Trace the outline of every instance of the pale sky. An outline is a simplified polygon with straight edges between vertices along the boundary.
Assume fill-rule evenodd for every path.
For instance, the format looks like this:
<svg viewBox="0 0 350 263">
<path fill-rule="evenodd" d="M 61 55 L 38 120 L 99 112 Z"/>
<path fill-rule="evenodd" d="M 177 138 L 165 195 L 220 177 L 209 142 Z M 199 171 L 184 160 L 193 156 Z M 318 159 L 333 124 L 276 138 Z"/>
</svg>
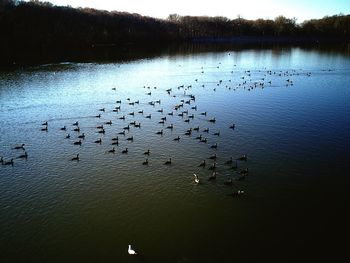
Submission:
<svg viewBox="0 0 350 263">
<path fill-rule="evenodd" d="M 249 19 L 265 18 L 273 19 L 280 14 L 290 18 L 296 17 L 299 23 L 312 18 L 321 18 L 327 15 L 331 16 L 339 13 L 350 14 L 350 0 L 257 0 L 174 0 L 170 1 L 162 0 L 73 0 L 49 0 L 45 2 L 50 2 L 56 5 L 79 7 L 89 7 L 97 9 L 122 11 L 160 18 L 167 18 L 168 14 L 176 13 L 182 15 L 196 15 L 219 16 L 224 16 L 233 19 L 239 15 L 244 18 Z"/>
</svg>

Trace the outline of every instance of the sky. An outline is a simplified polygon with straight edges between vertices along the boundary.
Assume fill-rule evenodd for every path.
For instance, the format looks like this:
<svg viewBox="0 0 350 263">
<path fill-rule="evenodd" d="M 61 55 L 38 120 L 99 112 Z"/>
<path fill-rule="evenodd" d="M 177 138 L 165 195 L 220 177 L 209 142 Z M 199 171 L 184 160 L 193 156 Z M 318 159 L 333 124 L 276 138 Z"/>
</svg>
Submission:
<svg viewBox="0 0 350 263">
<path fill-rule="evenodd" d="M 338 14 L 350 14 L 350 0 L 256 0 L 170 0 L 172 1 L 160 0 L 47 0 L 44 2 L 50 2 L 56 5 L 78 7 L 89 7 L 97 9 L 101 9 L 111 11 L 122 11 L 160 18 L 166 18 L 170 14 L 176 13 L 180 15 L 189 15 L 224 16 L 233 19 L 239 16 L 246 19 L 256 19 L 260 18 L 269 19 L 273 19 L 280 15 L 290 18 L 297 18 L 297 22 L 301 23 L 305 20 Z"/>
</svg>

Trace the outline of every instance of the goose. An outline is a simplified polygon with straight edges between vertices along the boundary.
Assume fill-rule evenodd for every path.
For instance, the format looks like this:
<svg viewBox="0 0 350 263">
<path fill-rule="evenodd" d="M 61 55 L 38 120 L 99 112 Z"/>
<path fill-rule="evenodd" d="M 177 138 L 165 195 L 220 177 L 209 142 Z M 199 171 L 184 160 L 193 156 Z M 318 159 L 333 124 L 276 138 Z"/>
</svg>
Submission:
<svg viewBox="0 0 350 263">
<path fill-rule="evenodd" d="M 193 130 L 198 132 L 199 130 L 199 126 L 198 126 L 194 128 L 193 129 Z"/>
<path fill-rule="evenodd" d="M 138 100 L 133 103 L 138 104 L 139 104 L 139 100 Z"/>
<path fill-rule="evenodd" d="M 66 131 L 66 126 L 62 126 L 64 127 L 60 128 L 60 130 L 65 131 Z"/>
<path fill-rule="evenodd" d="M 229 165 L 233 163 L 233 159 L 231 156 L 229 160 L 224 163 L 227 165 Z"/>
<path fill-rule="evenodd" d="M 70 160 L 75 161 L 79 161 L 80 160 L 79 157 L 79 153 L 75 155 L 77 156 L 75 157 L 74 157 Z"/>
<path fill-rule="evenodd" d="M 42 126 L 48 126 L 48 122 L 46 120 L 43 124 L 42 122 Z"/>
<path fill-rule="evenodd" d="M 218 146 L 216 142 L 213 146 L 212 144 L 210 148 L 215 149 L 217 149 Z"/>
<path fill-rule="evenodd" d="M 189 123 L 190 121 L 190 119 L 186 119 L 185 121 L 184 119 L 184 122 Z"/>
<path fill-rule="evenodd" d="M 201 139 L 200 142 L 205 143 L 207 143 L 207 138 L 203 138 L 205 139 Z"/>
<path fill-rule="evenodd" d="M 114 141 L 110 144 L 113 145 L 117 145 L 118 146 L 119 145 L 119 141 Z"/>
<path fill-rule="evenodd" d="M 94 117 L 98 118 L 101 118 L 101 114 L 99 114 Z"/>
<path fill-rule="evenodd" d="M 190 109 L 197 110 L 197 106 L 194 106 Z"/>
<path fill-rule="evenodd" d="M 129 245 L 128 251 L 129 255 L 137 255 L 136 251 L 131 248 L 131 245 Z"/>
<path fill-rule="evenodd" d="M 126 130 L 130 130 L 130 126 L 128 124 L 127 126 L 122 129 Z"/>
<path fill-rule="evenodd" d="M 125 135 L 125 130 L 122 131 L 118 133 L 118 134 L 126 136 Z"/>
<path fill-rule="evenodd" d="M 166 117 L 162 117 L 161 120 L 166 121 L 167 118 Z"/>
<path fill-rule="evenodd" d="M 209 175 L 208 181 L 212 181 L 216 179 L 217 172 L 213 172 L 213 173 L 210 177 Z"/>
<path fill-rule="evenodd" d="M 98 140 L 94 141 L 94 143 L 98 143 L 101 144 L 102 143 L 102 139 L 100 137 Z"/>
<path fill-rule="evenodd" d="M 117 104 L 121 104 L 121 100 L 117 100 L 116 102 Z"/>
<path fill-rule="evenodd" d="M 215 123 L 216 121 L 215 117 L 211 119 L 209 119 L 209 122 Z"/>
<path fill-rule="evenodd" d="M 24 154 L 21 155 L 17 158 L 23 159 L 27 159 L 28 157 L 28 155 L 26 151 L 25 150 Z"/>
<path fill-rule="evenodd" d="M 163 129 L 159 130 L 161 131 L 156 132 L 156 134 L 161 135 L 163 135 Z"/>
<path fill-rule="evenodd" d="M 142 164 L 144 165 L 148 165 L 149 163 L 147 158 Z"/>
<path fill-rule="evenodd" d="M 169 112 L 168 114 L 169 116 L 173 116 L 173 112 Z"/>
<path fill-rule="evenodd" d="M 206 128 L 202 131 L 208 133 L 209 132 L 209 128 Z"/>
<path fill-rule="evenodd" d="M 68 139 L 70 138 L 70 134 L 67 134 L 65 138 Z"/>
<path fill-rule="evenodd" d="M 103 129 L 101 130 L 99 130 L 98 133 L 105 134 L 105 130 Z"/>
<path fill-rule="evenodd" d="M 113 149 L 108 150 L 109 153 L 115 153 L 115 147 L 111 148 Z"/>
<path fill-rule="evenodd" d="M 162 124 L 164 125 L 165 122 L 163 121 L 165 120 L 162 120 L 157 123 Z"/>
<path fill-rule="evenodd" d="M 203 160 L 199 165 L 199 167 L 205 167 L 206 165 L 206 160 Z"/>
<path fill-rule="evenodd" d="M 20 144 L 22 145 L 16 146 L 12 149 L 24 149 L 25 144 Z"/>
<path fill-rule="evenodd" d="M 241 169 L 239 172 L 239 174 L 244 175 L 248 175 L 248 171 L 249 173 L 248 168 L 243 168 L 245 169 Z"/>
<path fill-rule="evenodd" d="M 48 126 L 45 126 L 45 127 L 40 130 L 42 131 L 48 131 Z"/>
<path fill-rule="evenodd" d="M 194 182 L 197 184 L 201 183 L 200 182 L 198 175 L 194 174 L 193 173 L 194 177 Z"/>
<path fill-rule="evenodd" d="M 194 114 L 192 114 L 187 117 L 193 119 L 194 119 Z"/>
<path fill-rule="evenodd" d="M 139 114 L 143 114 L 143 110 L 139 110 L 138 112 Z"/>
<path fill-rule="evenodd" d="M 163 113 L 163 109 L 159 109 L 161 110 L 157 110 L 157 112 Z"/>
<path fill-rule="evenodd" d="M 213 133 L 213 135 L 218 136 L 220 136 L 220 131 Z"/>
<path fill-rule="evenodd" d="M 118 141 L 119 140 L 118 136 L 115 137 L 110 140 L 114 141 Z"/>
<path fill-rule="evenodd" d="M 99 111 L 105 112 L 105 108 L 100 108 Z"/>
<path fill-rule="evenodd" d="M 125 115 L 121 116 L 123 117 L 119 117 L 119 119 L 124 120 L 125 120 Z"/>
<path fill-rule="evenodd" d="M 137 128 L 141 128 L 141 123 L 137 123 L 139 124 L 135 123 L 134 127 Z"/>
<path fill-rule="evenodd" d="M 232 164 L 232 169 L 236 171 L 238 169 L 238 165 L 237 160 L 235 160 L 235 164 L 233 166 Z"/>
<path fill-rule="evenodd" d="M 235 129 L 235 124 L 233 124 L 228 127 L 231 129 Z"/>
<path fill-rule="evenodd" d="M 82 134 L 77 137 L 79 138 L 85 139 L 85 133 L 82 133 Z"/>
<path fill-rule="evenodd" d="M 207 169 L 211 170 L 215 170 L 216 168 L 216 163 L 215 162 Z"/>
<path fill-rule="evenodd" d="M 146 118 L 151 119 L 151 114 L 150 114 L 145 117 Z"/>
<path fill-rule="evenodd" d="M 176 141 L 180 141 L 180 136 L 177 137 L 172 140 Z"/>
<path fill-rule="evenodd" d="M 112 125 L 112 121 L 111 120 L 104 123 L 107 125 Z"/>
<path fill-rule="evenodd" d="M 170 125 L 165 128 L 169 129 L 173 129 L 173 124 Z"/>
<path fill-rule="evenodd" d="M 204 112 L 200 113 L 200 115 L 206 116 L 207 114 L 207 112 Z"/>
<path fill-rule="evenodd" d="M 131 136 L 126 139 L 129 141 L 133 141 L 133 136 Z"/>
<path fill-rule="evenodd" d="M 95 128 L 99 129 L 103 129 L 105 127 L 102 125 L 100 125 Z"/>
<path fill-rule="evenodd" d="M 241 197 L 244 193 L 244 191 L 243 190 L 239 190 L 232 193 L 233 198 L 234 197 Z"/>
<path fill-rule="evenodd" d="M 81 140 L 77 141 L 76 141 L 72 144 L 77 145 L 81 145 L 82 144 Z"/>
<path fill-rule="evenodd" d="M 144 155 L 150 155 L 150 149 L 148 149 L 148 150 L 144 152 Z"/>
<path fill-rule="evenodd" d="M 77 125 L 79 124 L 77 120 L 74 124 L 73 122 L 73 126 L 79 126 Z"/>
<path fill-rule="evenodd" d="M 224 180 L 224 185 L 232 185 L 233 183 L 232 178 L 229 179 L 225 181 Z"/>
<path fill-rule="evenodd" d="M 130 112 L 129 114 L 128 112 L 128 115 L 133 116 L 136 114 L 134 112 Z"/>
<path fill-rule="evenodd" d="M 133 102 L 131 102 L 128 104 L 134 106 L 135 103 Z"/>
<path fill-rule="evenodd" d="M 9 161 L 3 161 L 5 160 L 2 161 L 3 165 L 12 165 L 13 166 L 14 165 L 14 161 L 13 158 Z"/>
<path fill-rule="evenodd" d="M 0 163 L 3 164 L 4 162 L 3 157 L 0 158 Z"/>
<path fill-rule="evenodd" d="M 124 148 L 126 149 L 122 151 L 122 154 L 127 154 L 128 152 L 128 148 Z"/>
<path fill-rule="evenodd" d="M 170 157 L 165 163 L 164 161 L 164 165 L 170 165 L 172 163 L 172 159 Z"/>
<path fill-rule="evenodd" d="M 217 158 L 216 152 L 215 154 L 209 157 L 208 159 L 211 159 L 216 160 Z"/>
<path fill-rule="evenodd" d="M 202 140 L 202 134 L 201 134 L 195 138 L 198 140 Z"/>
<path fill-rule="evenodd" d="M 243 155 L 237 158 L 236 160 L 243 161 L 247 161 L 247 154 L 243 154 Z"/>
<path fill-rule="evenodd" d="M 80 128 L 78 127 L 76 128 L 74 128 L 73 131 L 80 132 Z"/>
</svg>

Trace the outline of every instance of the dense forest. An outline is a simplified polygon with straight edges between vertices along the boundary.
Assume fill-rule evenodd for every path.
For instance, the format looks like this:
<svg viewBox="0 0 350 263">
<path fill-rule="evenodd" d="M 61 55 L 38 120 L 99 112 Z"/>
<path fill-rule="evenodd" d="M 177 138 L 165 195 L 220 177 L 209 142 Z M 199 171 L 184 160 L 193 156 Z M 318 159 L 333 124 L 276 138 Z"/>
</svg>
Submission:
<svg viewBox="0 0 350 263">
<path fill-rule="evenodd" d="M 0 45 L 1 49 L 41 49 L 54 48 L 58 49 L 77 48 L 89 48 L 98 46 L 141 45 L 151 45 L 176 42 L 220 39 L 232 41 L 245 37 L 251 37 L 257 41 L 265 39 L 296 41 L 302 39 L 312 41 L 335 40 L 348 42 L 350 38 L 350 15 L 338 15 L 306 21 L 301 24 L 296 23 L 296 19 L 292 19 L 280 16 L 272 20 L 265 19 L 247 20 L 242 18 L 230 19 L 223 17 L 205 17 L 183 16 L 172 14 L 166 19 L 160 19 L 122 12 L 115 11 L 111 12 L 86 8 L 77 8 L 54 6 L 50 3 L 35 1 L 26 2 L 15 0 L 0 0 L 0 32 L 1 38 Z"/>
</svg>

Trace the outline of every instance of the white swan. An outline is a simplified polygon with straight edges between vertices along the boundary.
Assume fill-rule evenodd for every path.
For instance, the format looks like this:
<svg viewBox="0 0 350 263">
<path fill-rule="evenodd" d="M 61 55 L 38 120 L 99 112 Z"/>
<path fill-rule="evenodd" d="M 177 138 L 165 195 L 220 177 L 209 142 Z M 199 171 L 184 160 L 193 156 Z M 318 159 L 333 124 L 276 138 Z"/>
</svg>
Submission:
<svg viewBox="0 0 350 263">
<path fill-rule="evenodd" d="M 198 175 L 194 174 L 194 181 L 197 185 L 198 184 L 200 183 Z"/>
<path fill-rule="evenodd" d="M 131 248 L 131 245 L 129 245 L 128 248 L 128 254 L 131 255 L 136 255 L 137 254 L 136 251 Z"/>
</svg>

